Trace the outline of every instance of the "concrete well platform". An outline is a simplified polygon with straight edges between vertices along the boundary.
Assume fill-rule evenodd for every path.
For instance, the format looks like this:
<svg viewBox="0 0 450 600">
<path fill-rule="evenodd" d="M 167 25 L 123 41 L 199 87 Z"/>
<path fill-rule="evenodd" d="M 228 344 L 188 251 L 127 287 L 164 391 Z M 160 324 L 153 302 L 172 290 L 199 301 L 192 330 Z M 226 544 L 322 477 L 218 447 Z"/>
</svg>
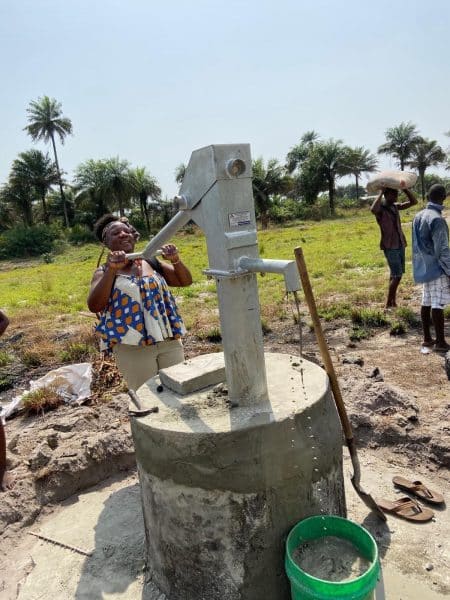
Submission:
<svg viewBox="0 0 450 600">
<path fill-rule="evenodd" d="M 342 432 L 325 371 L 313 363 L 283 354 L 265 354 L 269 400 L 265 405 L 252 407 L 230 406 L 226 394 L 214 385 L 183 395 L 161 386 L 159 375 L 150 380 L 137 391 L 143 406 L 158 406 L 159 412 L 131 421 L 139 471 L 147 545 L 147 563 L 156 584 L 172 600 L 251 600 L 255 599 L 278 600 L 290 598 L 288 583 L 284 573 L 284 543 L 286 535 L 295 523 L 308 516 L 319 513 L 346 515 L 342 467 Z M 198 378 L 202 360 L 220 367 L 220 355 L 206 355 L 187 361 L 183 366 Z M 185 379 L 182 367 L 178 379 Z M 164 381 L 178 377 L 172 373 Z"/>
</svg>

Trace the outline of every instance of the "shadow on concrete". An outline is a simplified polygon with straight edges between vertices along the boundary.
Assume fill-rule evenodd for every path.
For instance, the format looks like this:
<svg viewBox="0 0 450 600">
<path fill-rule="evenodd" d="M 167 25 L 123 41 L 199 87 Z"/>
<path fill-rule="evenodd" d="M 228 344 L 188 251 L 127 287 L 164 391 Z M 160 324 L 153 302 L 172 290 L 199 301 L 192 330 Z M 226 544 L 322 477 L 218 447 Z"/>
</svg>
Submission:
<svg viewBox="0 0 450 600">
<path fill-rule="evenodd" d="M 377 543 L 380 559 L 384 557 L 391 542 L 391 534 L 388 522 L 383 521 L 373 513 L 369 513 L 361 524 L 365 528 L 369 531 L 376 541 Z"/>
<path fill-rule="evenodd" d="M 391 533 L 389 527 L 388 522 L 384 522 L 373 513 L 369 513 L 361 524 L 364 528 L 368 530 L 377 542 L 380 560 L 384 557 L 391 542 Z M 386 596 L 382 569 L 381 568 L 378 584 L 374 593 L 374 600 L 385 600 Z"/>
<path fill-rule="evenodd" d="M 103 600 L 105 594 L 123 594 L 124 598 L 137 598 L 141 594 L 145 552 L 145 537 L 141 506 L 139 485 L 135 484 L 114 493 L 106 500 L 95 527 L 95 548 L 92 556 L 86 558 L 81 573 L 75 596 L 75 600 Z M 134 591 L 130 590 L 131 596 L 124 593 L 134 583 Z"/>
</svg>

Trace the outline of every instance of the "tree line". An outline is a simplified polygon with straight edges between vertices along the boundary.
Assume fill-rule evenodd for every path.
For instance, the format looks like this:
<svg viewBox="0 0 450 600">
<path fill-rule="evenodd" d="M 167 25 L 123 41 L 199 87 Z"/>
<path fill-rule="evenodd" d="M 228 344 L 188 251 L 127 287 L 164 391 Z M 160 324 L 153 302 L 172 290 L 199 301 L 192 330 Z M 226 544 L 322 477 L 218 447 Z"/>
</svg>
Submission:
<svg viewBox="0 0 450 600">
<path fill-rule="evenodd" d="M 284 165 L 276 159 L 270 159 L 265 163 L 262 157 L 253 161 L 253 191 L 257 212 L 260 216 L 263 229 L 267 225 L 271 209 L 280 197 L 313 206 L 324 191 L 327 195 L 330 215 L 334 214 L 338 179 L 347 176 L 353 176 L 356 201 L 360 198 L 360 183 L 362 175 L 376 171 L 379 163 L 375 155 L 362 146 L 352 147 L 344 144 L 342 140 L 322 139 L 316 131 L 306 131 L 299 141 L 288 153 Z M 430 167 L 444 165 L 446 169 L 450 169 L 450 156 L 436 141 L 421 136 L 413 123 L 403 121 L 400 125 L 387 129 L 385 133 L 386 142 L 378 147 L 378 154 L 385 154 L 391 156 L 401 171 L 408 167 L 418 172 L 421 196 L 424 202 L 426 191 L 426 172 Z M 181 183 L 186 168 L 182 163 L 176 170 L 176 180 Z"/>
<path fill-rule="evenodd" d="M 74 132 L 71 120 L 63 115 L 61 103 L 46 95 L 30 103 L 27 112 L 28 123 L 24 128 L 34 142 L 43 142 L 51 145 L 53 156 L 38 149 L 23 151 L 13 160 L 8 179 L 0 188 L 0 230 L 4 231 L 20 226 L 27 228 L 42 224 L 60 223 L 67 231 L 76 226 L 91 229 L 96 219 L 106 212 L 116 211 L 122 215 L 130 213 L 135 225 L 149 233 L 164 224 L 171 216 L 171 204 L 162 198 L 161 189 L 155 177 L 144 166 L 132 167 L 129 162 L 118 157 L 86 160 L 76 168 L 71 182 L 66 181 L 58 160 L 56 139 L 63 145 L 67 136 Z M 284 211 L 287 207 L 314 206 L 320 198 L 326 197 L 330 214 L 334 215 L 339 179 L 349 175 L 354 177 L 354 195 L 357 201 L 360 196 L 362 175 L 378 170 L 377 156 L 362 146 L 352 147 L 344 144 L 342 140 L 322 139 L 316 131 L 307 131 L 289 151 L 283 164 L 279 160 L 258 158 L 253 161 L 253 188 L 256 210 L 263 227 L 267 226 L 271 213 L 277 208 Z M 404 122 L 385 131 L 386 142 L 378 148 L 378 154 L 390 155 L 402 171 L 407 167 L 416 170 L 419 176 L 421 195 L 425 198 L 426 172 L 430 167 L 442 165 L 449 169 L 449 155 L 436 141 L 421 136 L 414 123 Z M 174 172 L 177 183 L 182 183 L 186 167 L 181 163 Z"/>
<path fill-rule="evenodd" d="M 151 230 L 152 213 L 168 211 L 161 197 L 161 189 L 155 177 L 144 166 L 132 167 L 128 161 L 115 157 L 97 160 L 89 159 L 80 164 L 76 169 L 71 184 L 64 180 L 64 172 L 60 169 L 55 140 L 59 138 L 60 143 L 64 144 L 66 137 L 74 132 L 71 120 L 63 115 L 61 104 L 54 99 L 46 96 L 30 103 L 28 110 L 28 125 L 24 128 L 34 142 L 43 141 L 52 145 L 53 159 L 41 150 L 33 149 L 22 152 L 13 160 L 8 179 L 0 188 L 0 227 L 3 231 L 19 224 L 28 227 L 43 223 L 47 225 L 60 218 L 65 228 L 81 224 L 91 228 L 96 219 L 107 212 L 118 211 L 123 217 L 126 209 L 134 209 L 138 211 L 142 227 Z"/>
</svg>

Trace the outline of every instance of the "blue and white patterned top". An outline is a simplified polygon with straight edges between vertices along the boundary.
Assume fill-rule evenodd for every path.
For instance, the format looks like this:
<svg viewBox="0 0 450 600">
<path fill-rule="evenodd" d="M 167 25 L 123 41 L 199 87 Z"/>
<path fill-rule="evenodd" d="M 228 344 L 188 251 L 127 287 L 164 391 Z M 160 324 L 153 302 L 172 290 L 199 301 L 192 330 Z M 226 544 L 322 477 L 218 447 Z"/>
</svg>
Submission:
<svg viewBox="0 0 450 600">
<path fill-rule="evenodd" d="M 117 275 L 111 293 L 108 304 L 101 314 L 100 321 L 95 331 L 101 334 L 100 348 L 103 351 L 110 352 L 114 344 L 139 345 L 143 346 L 151 345 L 169 338 L 177 339 L 186 333 L 185 328 L 174 299 L 163 276 L 155 272 L 152 276 Z"/>
</svg>

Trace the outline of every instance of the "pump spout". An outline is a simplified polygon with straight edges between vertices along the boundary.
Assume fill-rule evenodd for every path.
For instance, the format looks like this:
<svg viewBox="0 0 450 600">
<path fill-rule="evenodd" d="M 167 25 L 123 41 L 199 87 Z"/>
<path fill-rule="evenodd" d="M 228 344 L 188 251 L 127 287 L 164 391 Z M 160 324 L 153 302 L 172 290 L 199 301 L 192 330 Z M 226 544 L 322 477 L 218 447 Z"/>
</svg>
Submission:
<svg viewBox="0 0 450 600">
<path fill-rule="evenodd" d="M 243 256 L 239 258 L 236 262 L 237 269 L 248 272 L 262 272 L 277 273 L 283 275 L 285 280 L 286 290 L 289 292 L 297 291 L 301 289 L 300 281 L 297 267 L 295 261 L 283 260 L 262 259 L 258 258 L 251 258 Z"/>
</svg>

